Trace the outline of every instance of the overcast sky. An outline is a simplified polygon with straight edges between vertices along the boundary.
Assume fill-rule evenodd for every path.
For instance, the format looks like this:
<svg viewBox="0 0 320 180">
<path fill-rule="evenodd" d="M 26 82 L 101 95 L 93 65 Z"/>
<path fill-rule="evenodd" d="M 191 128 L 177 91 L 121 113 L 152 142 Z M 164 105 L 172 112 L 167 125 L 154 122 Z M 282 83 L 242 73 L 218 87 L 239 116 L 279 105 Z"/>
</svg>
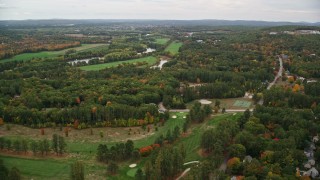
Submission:
<svg viewBox="0 0 320 180">
<path fill-rule="evenodd" d="M 55 18 L 64 19 L 182 19 L 186 20 L 193 19 L 215 19 L 238 20 L 257 20 L 280 21 L 289 21 L 296 22 L 300 21 L 315 22 L 320 22 L 320 0 L 0 0 L 0 20 L 7 20 L 36 19 L 51 19 Z"/>
</svg>

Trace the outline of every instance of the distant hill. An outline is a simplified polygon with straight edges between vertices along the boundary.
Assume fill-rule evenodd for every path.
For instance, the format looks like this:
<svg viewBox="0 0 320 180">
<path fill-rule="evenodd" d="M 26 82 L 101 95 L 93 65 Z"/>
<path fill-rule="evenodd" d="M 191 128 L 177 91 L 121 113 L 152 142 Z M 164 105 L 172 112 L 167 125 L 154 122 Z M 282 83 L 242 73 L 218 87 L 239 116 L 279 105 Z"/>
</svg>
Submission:
<svg viewBox="0 0 320 180">
<path fill-rule="evenodd" d="M 307 26 L 320 26 L 320 22 L 315 23 L 301 22 L 282 22 L 260 21 L 236 20 L 210 20 L 212 19 L 204 20 L 135 20 L 121 19 L 117 20 L 107 19 L 103 20 L 103 19 L 74 20 L 72 19 L 52 19 L 48 20 L 4 20 L 0 21 L 0 27 L 17 26 L 63 26 L 86 25 L 91 24 L 98 25 L 117 24 L 140 25 L 165 25 L 170 26 L 174 25 L 179 26 L 258 26 L 262 27 L 279 26 L 289 25 L 294 26 L 292 25 Z"/>
</svg>

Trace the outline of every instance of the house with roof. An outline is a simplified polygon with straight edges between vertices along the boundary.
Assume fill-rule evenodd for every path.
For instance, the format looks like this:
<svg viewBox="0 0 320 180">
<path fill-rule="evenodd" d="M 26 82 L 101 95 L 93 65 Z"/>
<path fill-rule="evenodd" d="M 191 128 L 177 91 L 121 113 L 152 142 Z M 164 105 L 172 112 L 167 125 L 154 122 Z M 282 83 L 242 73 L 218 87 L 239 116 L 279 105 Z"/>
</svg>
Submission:
<svg viewBox="0 0 320 180">
<path fill-rule="evenodd" d="M 318 177 L 319 175 L 319 173 L 317 169 L 313 167 L 307 171 L 306 170 L 303 174 L 304 176 L 308 176 L 314 178 Z"/>
</svg>

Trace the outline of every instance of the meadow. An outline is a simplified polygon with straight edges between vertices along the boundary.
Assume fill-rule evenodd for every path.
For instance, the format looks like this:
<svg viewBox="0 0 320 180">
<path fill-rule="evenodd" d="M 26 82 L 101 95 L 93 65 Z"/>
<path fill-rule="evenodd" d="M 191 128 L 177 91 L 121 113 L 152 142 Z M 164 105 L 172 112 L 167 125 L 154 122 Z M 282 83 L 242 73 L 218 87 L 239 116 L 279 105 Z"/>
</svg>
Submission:
<svg viewBox="0 0 320 180">
<path fill-rule="evenodd" d="M 51 58 L 61 56 L 65 54 L 65 52 L 71 49 L 73 49 L 77 51 L 77 52 L 86 51 L 94 48 L 98 48 L 104 46 L 106 46 L 106 44 L 82 44 L 82 45 L 78 47 L 70 48 L 58 51 L 45 51 L 34 53 L 25 53 L 17 55 L 11 58 L 0 60 L 0 63 L 3 63 L 13 61 L 25 61 L 30 60 L 34 58 Z"/>
<path fill-rule="evenodd" d="M 107 68 L 113 67 L 117 67 L 119 65 L 126 63 L 133 64 L 145 62 L 149 65 L 152 65 L 156 63 L 158 59 L 152 56 L 148 56 L 148 57 L 141 58 L 128 60 L 122 61 L 111 62 L 109 63 L 99 64 L 84 66 L 80 67 L 81 70 L 90 71 L 96 71 L 101 70 Z"/>
</svg>

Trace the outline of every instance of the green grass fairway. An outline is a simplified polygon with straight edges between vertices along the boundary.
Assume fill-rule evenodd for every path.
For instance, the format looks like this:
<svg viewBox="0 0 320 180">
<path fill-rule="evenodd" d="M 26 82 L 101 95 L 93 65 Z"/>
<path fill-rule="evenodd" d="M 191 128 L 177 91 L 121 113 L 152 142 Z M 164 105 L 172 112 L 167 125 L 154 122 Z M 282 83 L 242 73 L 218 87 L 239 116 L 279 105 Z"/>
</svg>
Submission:
<svg viewBox="0 0 320 180">
<path fill-rule="evenodd" d="M 127 173 L 128 176 L 131 177 L 135 177 L 136 171 L 139 169 L 137 168 L 132 168 L 134 169 L 130 169 Z"/>
<path fill-rule="evenodd" d="M 25 53 L 17 55 L 11 58 L 0 60 L 0 64 L 1 63 L 12 61 L 21 61 L 30 60 L 34 58 L 49 58 L 56 57 L 62 55 L 64 55 L 67 50 L 71 49 L 75 49 L 77 52 L 86 51 L 90 49 L 97 48 L 103 46 L 107 46 L 104 44 L 84 44 L 82 45 L 74 48 L 70 48 L 58 51 L 45 51 L 34 53 Z"/>
<path fill-rule="evenodd" d="M 179 126 L 181 131 L 182 131 L 183 125 L 185 121 L 186 120 L 182 117 L 187 115 L 187 113 L 180 113 L 176 112 L 178 113 L 170 113 L 170 117 L 171 117 L 176 114 L 177 118 L 175 119 L 171 118 L 162 126 L 158 127 L 158 131 L 151 135 L 146 136 L 145 138 L 139 139 L 134 141 L 134 146 L 138 148 L 139 148 L 150 145 L 154 143 L 155 139 L 161 135 L 165 136 L 167 132 L 170 128 L 172 130 L 176 127 L 174 126 Z M 99 144 L 104 143 L 106 143 L 109 147 L 114 145 L 118 142 L 111 142 L 99 141 L 95 142 L 81 141 L 67 141 L 68 147 L 67 145 L 68 152 L 73 153 L 80 153 L 88 155 L 95 155 L 97 149 Z"/>
<path fill-rule="evenodd" d="M 234 104 L 232 105 L 238 107 L 249 108 L 251 104 L 251 102 L 247 101 L 240 100 L 236 100 Z"/>
<path fill-rule="evenodd" d="M 182 117 L 185 116 L 186 116 L 187 113 L 181 113 L 177 112 L 173 113 L 174 112 L 170 113 L 170 119 L 168 120 L 167 121 L 164 126 L 160 126 L 155 134 L 147 137 L 148 138 L 141 139 L 134 142 L 135 146 L 139 148 L 145 146 L 147 146 L 153 144 L 157 137 L 158 137 L 161 135 L 165 136 L 168 130 L 171 129 L 172 132 L 176 126 L 180 127 L 180 131 L 182 131 L 183 125 L 185 121 L 186 120 Z M 175 119 L 173 119 L 172 116 L 175 115 L 178 117 Z"/>
<path fill-rule="evenodd" d="M 94 71 L 101 70 L 106 68 L 115 67 L 121 64 L 126 63 L 130 63 L 134 64 L 140 62 L 147 62 L 149 66 L 150 65 L 154 64 L 158 61 L 157 60 L 155 57 L 151 56 L 148 56 L 150 57 L 146 57 L 137 59 L 128 60 L 124 61 L 110 62 L 111 63 L 98 64 L 86 66 L 80 67 L 81 70 L 90 71 Z"/>
<path fill-rule="evenodd" d="M 179 147 L 180 144 L 183 144 L 186 150 L 187 154 L 185 162 L 200 160 L 203 158 L 198 154 L 198 152 L 200 145 L 201 137 L 204 131 L 208 129 L 209 128 L 213 128 L 221 121 L 226 119 L 232 121 L 233 121 L 240 117 L 242 113 L 236 113 L 236 115 L 231 114 L 227 113 L 229 114 L 225 114 L 217 116 L 216 116 L 207 121 L 202 124 L 197 124 L 191 128 L 192 134 L 191 134 L 186 137 L 181 137 L 177 143 L 176 147 Z"/>
<path fill-rule="evenodd" d="M 170 39 L 168 38 L 158 38 L 160 39 L 156 39 L 156 43 L 162 45 L 166 44 Z"/>
<path fill-rule="evenodd" d="M 166 47 L 165 51 L 169 52 L 173 55 L 177 54 L 179 50 L 179 49 L 183 44 L 184 43 L 173 41 L 175 42 L 173 42 L 167 47 Z"/>
<path fill-rule="evenodd" d="M 19 169 L 21 173 L 24 177 L 28 177 L 28 179 L 35 179 L 33 180 L 40 179 L 69 179 L 69 175 L 70 167 L 69 163 L 56 161 L 57 160 L 45 159 L 26 159 L 14 157 L 8 157 L 0 156 L 0 157 L 4 162 L 5 165 L 10 168 L 15 167 Z"/>
</svg>

